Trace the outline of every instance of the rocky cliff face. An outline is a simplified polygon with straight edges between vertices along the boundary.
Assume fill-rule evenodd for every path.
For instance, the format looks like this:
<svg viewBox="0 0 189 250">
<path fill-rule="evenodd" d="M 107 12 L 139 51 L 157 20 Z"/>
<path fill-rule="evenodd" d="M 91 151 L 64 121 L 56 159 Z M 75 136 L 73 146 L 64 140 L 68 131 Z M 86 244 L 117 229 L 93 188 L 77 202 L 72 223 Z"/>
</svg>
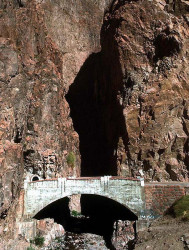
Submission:
<svg viewBox="0 0 189 250">
<path fill-rule="evenodd" d="M 189 36 L 188 29 L 189 5 L 188 1 L 178 1 L 117 1 L 112 7 L 111 11 L 105 15 L 102 33 L 102 55 L 107 75 L 112 77 L 106 81 L 112 94 L 113 93 L 123 112 L 125 130 L 121 132 L 117 145 L 117 159 L 118 163 L 117 167 L 121 174 L 135 176 L 140 169 L 143 171 L 145 179 L 159 181 L 165 180 L 182 181 L 188 181 L 188 124 L 189 120 L 188 113 L 188 47 Z"/>
<path fill-rule="evenodd" d="M 108 5 L 110 1 L 97 1 L 93 3 L 89 1 L 79 1 L 76 5 L 74 1 L 29 1 L 3 0 L 0 4 L 0 86 L 1 90 L 0 101 L 0 202 L 0 210 L 1 218 L 5 218 L 9 210 L 13 205 L 13 201 L 17 202 L 20 188 L 23 184 L 23 179 L 27 176 L 37 175 L 41 178 L 50 178 L 62 176 L 80 176 L 80 158 L 78 134 L 73 130 L 72 120 L 69 116 L 69 106 L 65 98 L 65 94 L 87 56 L 92 52 L 100 49 L 99 36 L 103 18 L 104 10 Z M 72 152 L 71 162 L 67 159 Z"/>
<path fill-rule="evenodd" d="M 53 1 L 47 0 L 2 0 L 0 4 L 0 162 L 0 217 L 5 218 L 14 201 L 18 200 L 19 191 L 25 177 L 35 175 L 44 178 L 75 175 L 75 176 L 113 175 L 134 176 L 143 173 L 146 180 L 173 180 L 188 181 L 189 147 L 189 115 L 188 84 L 189 76 L 188 67 L 189 57 L 187 49 L 189 45 L 189 2 L 182 0 L 140 0 L 136 1 L 116 0 L 99 0 L 95 1 L 85 0 L 74 1 L 58 0 Z M 72 151 L 72 161 L 71 165 L 67 158 Z"/>
<path fill-rule="evenodd" d="M 159 181 L 166 180 L 181 181 L 188 180 L 188 54 L 187 50 L 188 44 L 188 1 L 115 1 L 105 15 L 101 33 L 101 51 L 91 54 L 85 62 L 66 96 L 71 108 L 71 114 L 76 130 L 80 136 L 80 146 L 82 158 L 81 171 L 82 175 L 100 175 L 105 174 L 131 176 L 144 175 L 145 179 Z"/>
</svg>

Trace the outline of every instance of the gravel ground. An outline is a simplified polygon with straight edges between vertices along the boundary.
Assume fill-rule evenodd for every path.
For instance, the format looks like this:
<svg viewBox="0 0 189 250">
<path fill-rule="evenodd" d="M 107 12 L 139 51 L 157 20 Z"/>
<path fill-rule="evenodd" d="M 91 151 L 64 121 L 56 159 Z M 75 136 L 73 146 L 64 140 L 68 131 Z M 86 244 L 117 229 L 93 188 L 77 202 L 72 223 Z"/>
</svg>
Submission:
<svg viewBox="0 0 189 250">
<path fill-rule="evenodd" d="M 185 222 L 179 219 L 175 219 L 169 216 L 167 216 L 157 220 L 152 223 L 148 230 L 143 231 L 138 234 L 138 240 L 136 245 L 135 246 L 135 250 L 146 250 L 144 249 L 153 250 L 180 250 L 189 249 L 189 222 Z"/>
<path fill-rule="evenodd" d="M 105 245 L 103 238 L 103 237 L 97 235 L 91 234 L 82 234 L 66 233 L 65 236 L 56 239 L 47 247 L 43 248 L 43 250 L 52 250 L 56 249 L 57 250 L 61 249 L 68 250 L 104 250 L 108 249 Z"/>
</svg>

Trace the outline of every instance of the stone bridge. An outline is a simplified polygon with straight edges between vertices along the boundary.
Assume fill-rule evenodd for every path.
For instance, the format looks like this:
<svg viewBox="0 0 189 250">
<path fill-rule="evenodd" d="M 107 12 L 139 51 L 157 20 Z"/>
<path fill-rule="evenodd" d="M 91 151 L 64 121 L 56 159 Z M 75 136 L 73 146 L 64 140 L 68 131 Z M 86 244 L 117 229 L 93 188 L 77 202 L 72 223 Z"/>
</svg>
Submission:
<svg viewBox="0 0 189 250">
<path fill-rule="evenodd" d="M 90 194 L 103 196 L 118 202 L 126 207 L 139 217 L 141 213 L 144 209 L 145 202 L 144 193 L 144 184 L 143 180 L 133 178 L 115 177 L 106 176 L 102 177 L 91 177 L 69 178 L 62 178 L 46 180 L 41 180 L 29 182 L 25 181 L 24 187 L 25 191 L 24 206 L 24 217 L 29 218 L 34 217 L 38 212 L 51 203 L 59 199 L 69 196 L 77 194 Z"/>
<path fill-rule="evenodd" d="M 160 183 L 154 182 L 150 183 L 146 183 L 141 179 L 118 177 L 105 176 L 103 177 L 91 177 L 69 178 L 63 178 L 25 182 L 24 187 L 25 191 L 24 198 L 24 218 L 33 218 L 40 210 L 59 199 L 77 194 L 90 194 L 103 196 L 118 202 L 123 205 L 135 214 L 138 218 L 138 227 L 142 228 L 146 226 L 148 222 L 160 216 L 178 199 L 187 193 L 189 193 L 189 183 L 174 182 Z"/>
</svg>

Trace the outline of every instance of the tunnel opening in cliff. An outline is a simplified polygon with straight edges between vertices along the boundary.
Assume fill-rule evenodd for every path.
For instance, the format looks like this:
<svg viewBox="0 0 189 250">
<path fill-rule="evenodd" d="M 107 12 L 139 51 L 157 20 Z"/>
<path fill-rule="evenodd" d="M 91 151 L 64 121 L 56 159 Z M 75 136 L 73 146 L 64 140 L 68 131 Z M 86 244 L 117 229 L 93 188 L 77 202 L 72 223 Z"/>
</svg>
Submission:
<svg viewBox="0 0 189 250">
<path fill-rule="evenodd" d="M 116 229 L 115 226 L 115 222 L 119 220 L 125 221 L 125 220 L 134 222 L 138 219 L 136 215 L 130 210 L 126 207 L 119 203 L 109 198 L 97 195 L 82 195 L 80 200 L 81 208 L 81 215 L 77 216 L 73 215 L 72 211 L 70 211 L 69 204 L 69 198 L 67 197 L 58 200 L 50 204 L 44 208 L 33 217 L 38 220 L 46 218 L 52 218 L 56 223 L 61 224 L 64 228 L 66 232 L 77 233 L 77 234 L 84 233 L 88 233 L 95 234 L 103 236 L 104 240 L 106 244 L 110 249 L 114 249 L 112 242 L 112 237 L 113 233 Z M 134 226 L 135 236 L 136 238 L 136 229 Z"/>
<path fill-rule="evenodd" d="M 37 176 L 33 176 L 32 179 L 32 181 L 39 181 L 39 177 Z"/>
</svg>

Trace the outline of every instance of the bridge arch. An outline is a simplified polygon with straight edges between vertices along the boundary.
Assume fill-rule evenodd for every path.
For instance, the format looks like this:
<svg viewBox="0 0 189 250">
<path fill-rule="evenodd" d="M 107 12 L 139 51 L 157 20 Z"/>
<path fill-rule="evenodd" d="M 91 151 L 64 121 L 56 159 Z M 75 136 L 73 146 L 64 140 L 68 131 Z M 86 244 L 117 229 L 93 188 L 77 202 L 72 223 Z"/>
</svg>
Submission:
<svg viewBox="0 0 189 250">
<path fill-rule="evenodd" d="M 61 219 L 65 218 L 63 217 L 69 216 L 70 213 L 68 205 L 69 204 L 69 200 L 68 196 L 66 196 L 55 200 L 43 207 L 38 211 L 38 210 L 34 213 L 32 217 L 39 220 L 39 219 L 52 218 L 58 223 L 60 224 L 64 224 L 62 220 Z M 60 209 L 64 216 L 61 218 L 60 217 Z"/>
<path fill-rule="evenodd" d="M 81 202 L 81 211 L 82 217 L 77 217 L 73 216 L 69 208 L 69 197 L 61 198 L 51 203 L 38 212 L 34 217 L 36 219 L 52 218 L 57 223 L 62 225 L 66 231 L 75 233 L 91 233 L 100 235 L 104 236 L 105 235 L 111 235 L 114 229 L 114 223 L 119 220 L 128 221 L 133 221 L 134 224 L 139 218 L 125 206 L 116 201 L 104 196 L 91 194 L 86 195 L 81 195 L 81 201 L 83 197 L 88 199 Z"/>
<path fill-rule="evenodd" d="M 103 195 L 87 193 L 83 193 L 82 192 L 81 197 L 91 196 L 94 200 L 94 197 L 100 197 L 105 200 L 106 198 L 107 202 L 110 201 L 115 204 L 120 205 L 118 206 L 122 207 L 122 210 L 125 209 L 125 211 L 129 212 L 129 213 L 132 218 L 132 220 L 138 220 L 138 215 L 136 211 L 132 211 L 134 210 L 128 206 L 127 205 L 122 203 L 116 199 L 108 197 L 108 195 Z M 70 197 L 74 195 L 78 195 L 75 193 L 74 194 L 66 195 L 57 199 L 53 199 L 55 200 L 49 202 L 44 205 L 44 203 L 39 207 L 38 205 L 38 207 L 32 216 L 32 217 L 37 218 L 41 217 L 38 215 L 43 212 L 45 210 L 59 202 L 64 199 L 66 200 L 66 198 L 68 203 Z"/>
<path fill-rule="evenodd" d="M 97 195 L 105 197 L 111 199 L 116 202 L 122 205 L 138 217 L 144 206 L 144 201 L 142 189 L 141 184 L 139 180 L 122 179 L 98 177 L 88 179 L 84 178 L 70 179 L 63 179 L 65 178 L 46 180 L 42 180 L 31 182 L 25 183 L 25 209 L 24 214 L 28 217 L 33 217 L 41 210 L 45 207 L 54 202 L 65 197 L 71 196 L 76 194 L 87 195 Z"/>
<path fill-rule="evenodd" d="M 121 203 L 119 199 L 109 197 L 108 195 L 97 194 L 93 194 L 85 192 L 81 193 L 83 194 L 79 193 L 75 193 L 73 194 L 71 193 L 61 197 L 53 199 L 54 200 L 49 200 L 49 202 L 41 202 L 41 204 L 38 204 L 38 205 L 31 215 L 31 217 L 36 217 L 38 213 L 50 205 L 51 205 L 63 199 L 71 197 L 73 195 L 81 194 L 83 196 L 89 196 L 89 195 L 94 197 L 97 196 L 102 197 L 117 203 L 121 206 L 122 206 L 133 214 L 133 218 L 134 216 L 136 221 L 138 217 L 139 216 L 138 211 L 134 210 L 133 208 L 126 204 L 122 202 Z"/>
<path fill-rule="evenodd" d="M 82 194 L 81 197 L 81 204 L 83 203 L 85 206 L 83 209 L 85 214 L 85 208 L 86 207 L 88 207 L 93 209 L 94 207 L 94 212 L 96 212 L 96 207 L 99 206 L 99 209 L 104 212 L 108 212 L 107 213 L 111 212 L 116 214 L 119 210 L 118 217 L 120 217 L 115 219 L 126 220 L 131 220 L 135 221 L 138 220 L 138 216 L 137 215 L 132 209 L 127 206 L 127 204 L 123 204 L 118 201 L 107 196 L 94 194 Z"/>
</svg>

